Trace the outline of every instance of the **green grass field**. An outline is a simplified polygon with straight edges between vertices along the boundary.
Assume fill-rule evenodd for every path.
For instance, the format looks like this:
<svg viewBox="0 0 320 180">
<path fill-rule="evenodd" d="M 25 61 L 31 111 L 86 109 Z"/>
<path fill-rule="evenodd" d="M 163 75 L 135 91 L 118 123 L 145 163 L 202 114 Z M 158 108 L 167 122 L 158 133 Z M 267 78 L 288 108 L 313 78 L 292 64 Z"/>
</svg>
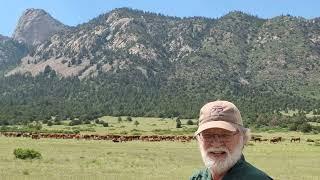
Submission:
<svg viewBox="0 0 320 180">
<path fill-rule="evenodd" d="M 65 126 L 71 121 L 63 121 L 63 125 L 57 125 L 49 126 L 43 125 L 43 129 L 54 130 L 72 130 L 77 129 L 81 130 L 81 134 L 107 134 L 138 135 L 165 134 L 188 135 L 192 135 L 198 125 L 187 125 L 188 119 L 181 119 L 182 128 L 176 128 L 176 119 L 164 118 L 138 117 L 133 117 L 131 122 L 126 121 L 126 117 L 122 117 L 122 122 L 118 122 L 118 117 L 105 116 L 99 119 L 107 123 L 108 121 L 109 127 L 104 127 L 100 124 L 95 124 L 95 123 L 88 125 L 87 124 L 74 126 Z M 139 125 L 134 125 L 135 120 L 139 122 Z M 196 120 L 193 119 L 194 124 L 196 124 Z"/>
<path fill-rule="evenodd" d="M 11 138 L 0 136 L 0 180 L 65 180 L 90 179 L 125 180 L 146 179 L 159 180 L 166 179 L 173 180 L 188 179 L 195 171 L 203 166 L 196 140 L 187 143 L 177 142 L 146 142 L 138 141 L 118 143 L 114 143 L 110 141 L 61 139 L 44 139 L 34 140 L 30 138 Z M 252 133 L 269 139 L 275 136 L 281 136 L 286 140 L 278 144 L 271 144 L 267 142 L 256 143 L 251 141 L 245 149 L 244 153 L 247 160 L 276 179 L 301 180 L 320 180 L 320 147 L 319 143 L 307 143 L 306 139 L 320 140 L 320 134 L 306 134 L 295 132 L 277 132 L 270 129 L 268 132 Z M 123 121 L 119 123 L 116 117 L 111 117 L 107 116 L 99 119 L 109 123 L 109 127 L 104 127 L 100 124 L 96 124 L 73 126 L 58 125 L 50 126 L 43 125 L 43 129 L 54 130 L 67 130 L 78 129 L 83 130 L 88 129 L 91 131 L 81 131 L 81 134 L 121 134 L 125 135 L 134 134 L 148 135 L 152 134 L 183 135 L 192 135 L 196 128 L 196 125 L 186 125 L 187 119 L 182 119 L 182 128 L 176 128 L 176 119 L 145 118 L 133 118 L 132 122 L 125 121 L 125 117 L 122 117 Z M 42 153 L 43 158 L 39 160 L 25 160 L 15 159 L 12 151 L 16 148 L 31 148 Z M 291 137 L 301 137 L 301 143 L 290 143 Z M 136 120 L 140 123 L 138 126 L 133 125 Z M 68 120 L 63 123 L 67 124 Z"/>
<path fill-rule="evenodd" d="M 202 167 L 202 163 L 196 141 L 187 143 L 175 142 L 143 142 L 137 141 L 121 143 L 114 143 L 110 141 L 84 140 L 45 139 L 35 140 L 28 138 L 10 138 L 1 136 L 0 139 L 0 179 L 5 180 L 15 179 L 20 180 L 60 179 L 106 179 L 111 180 L 122 179 L 126 180 L 131 179 L 170 179 L 174 180 L 181 179 L 187 179 L 193 172 Z M 316 180 L 320 179 L 320 146 L 315 146 L 314 143 L 307 143 L 303 141 L 300 143 L 292 143 L 287 141 L 277 144 L 271 144 L 267 142 L 257 143 L 251 142 L 245 149 L 245 156 L 247 160 L 269 174 L 276 179 L 304 180 Z M 43 158 L 39 160 L 26 160 L 14 159 L 13 150 L 18 147 L 25 148 L 32 148 L 42 153 Z M 303 139 L 310 138 L 317 138 L 317 135 L 303 135 Z M 263 136 L 273 136 L 276 134 L 266 134 L 262 133 Z"/>
</svg>

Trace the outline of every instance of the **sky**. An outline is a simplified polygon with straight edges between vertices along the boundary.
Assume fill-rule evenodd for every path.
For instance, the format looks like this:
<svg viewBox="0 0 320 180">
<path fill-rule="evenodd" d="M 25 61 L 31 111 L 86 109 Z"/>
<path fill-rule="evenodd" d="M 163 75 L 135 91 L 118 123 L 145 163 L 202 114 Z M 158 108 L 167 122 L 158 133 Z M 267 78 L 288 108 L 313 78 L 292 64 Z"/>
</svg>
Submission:
<svg viewBox="0 0 320 180">
<path fill-rule="evenodd" d="M 185 17 L 202 16 L 212 18 L 218 18 L 226 14 L 231 11 L 237 10 L 266 19 L 269 19 L 281 15 L 286 15 L 299 16 L 308 19 L 312 19 L 316 17 L 320 17 L 320 0 L 218 0 L 136 0 L 3 0 L 0 7 L 0 34 L 11 37 L 11 36 L 20 17 L 25 10 L 29 8 L 43 9 L 56 19 L 66 25 L 73 26 L 86 22 L 103 13 L 108 12 L 116 8 L 125 7 L 151 12 L 159 13 L 170 16 Z"/>
</svg>

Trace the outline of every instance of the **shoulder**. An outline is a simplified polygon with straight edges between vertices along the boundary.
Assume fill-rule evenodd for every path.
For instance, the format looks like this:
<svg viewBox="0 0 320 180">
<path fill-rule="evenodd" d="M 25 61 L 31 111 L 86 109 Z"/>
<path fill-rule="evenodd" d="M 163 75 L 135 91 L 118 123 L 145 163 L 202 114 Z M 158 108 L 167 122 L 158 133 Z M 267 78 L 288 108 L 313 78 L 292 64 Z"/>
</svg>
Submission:
<svg viewBox="0 0 320 180">
<path fill-rule="evenodd" d="M 243 179 L 247 179 L 262 180 L 272 180 L 272 178 L 266 174 L 266 173 L 250 164 L 251 163 L 245 162 L 244 164 L 243 175 L 245 178 Z"/>
<path fill-rule="evenodd" d="M 190 180 L 211 180 L 211 175 L 209 171 L 207 170 L 209 169 L 203 169 L 199 170 L 193 174 L 190 178 Z"/>
</svg>

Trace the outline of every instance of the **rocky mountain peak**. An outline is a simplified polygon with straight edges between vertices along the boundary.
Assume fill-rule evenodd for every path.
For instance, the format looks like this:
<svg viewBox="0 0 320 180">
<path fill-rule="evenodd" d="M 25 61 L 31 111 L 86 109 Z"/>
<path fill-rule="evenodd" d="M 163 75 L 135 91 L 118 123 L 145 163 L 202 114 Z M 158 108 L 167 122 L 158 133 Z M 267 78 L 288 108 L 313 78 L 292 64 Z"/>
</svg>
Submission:
<svg viewBox="0 0 320 180">
<path fill-rule="evenodd" d="M 32 9 L 34 8 L 25 10 L 19 20 L 13 35 L 13 39 L 14 39 L 20 42 L 23 42 L 29 45 L 36 45 L 42 43 L 52 35 L 60 31 L 66 30 L 68 27 L 52 17 L 52 16 L 45 11 L 41 9 Z"/>
<path fill-rule="evenodd" d="M 8 40 L 10 38 L 5 36 L 4 36 L 0 34 L 0 41 Z"/>
</svg>

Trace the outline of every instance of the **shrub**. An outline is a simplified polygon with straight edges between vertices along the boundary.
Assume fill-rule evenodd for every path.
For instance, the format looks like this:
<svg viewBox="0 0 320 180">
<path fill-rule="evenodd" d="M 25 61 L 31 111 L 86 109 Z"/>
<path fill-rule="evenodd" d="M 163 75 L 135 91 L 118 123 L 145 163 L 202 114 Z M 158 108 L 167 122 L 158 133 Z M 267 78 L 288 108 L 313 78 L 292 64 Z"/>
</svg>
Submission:
<svg viewBox="0 0 320 180">
<path fill-rule="evenodd" d="M 312 130 L 312 126 L 311 125 L 307 123 L 304 123 L 298 127 L 302 132 L 306 133 L 311 131 Z"/>
<path fill-rule="evenodd" d="M 62 122 L 59 120 L 54 120 L 54 125 L 62 125 Z"/>
<path fill-rule="evenodd" d="M 187 125 L 193 125 L 194 124 L 192 120 L 190 118 L 187 122 Z"/>
<path fill-rule="evenodd" d="M 79 125 L 83 123 L 82 122 L 81 120 L 72 120 L 69 124 L 69 126 Z"/>
<path fill-rule="evenodd" d="M 135 121 L 134 124 L 136 127 L 140 124 L 138 121 Z"/>
<path fill-rule="evenodd" d="M 125 119 L 130 122 L 132 121 L 132 117 L 130 116 L 129 116 Z"/>
<path fill-rule="evenodd" d="M 53 122 L 52 121 L 48 121 L 47 124 L 47 126 L 52 126 L 53 124 Z"/>
<path fill-rule="evenodd" d="M 289 130 L 292 131 L 296 131 L 298 127 L 297 124 L 294 123 L 289 125 Z"/>
<path fill-rule="evenodd" d="M 30 174 L 28 170 L 23 170 L 22 174 L 23 173 L 25 175 L 29 175 Z"/>
<path fill-rule="evenodd" d="M 177 118 L 176 121 L 176 128 L 182 128 L 180 118 Z"/>
<path fill-rule="evenodd" d="M 39 152 L 32 149 L 28 149 L 16 148 L 18 149 L 14 149 L 13 155 L 14 154 L 16 158 L 21 159 L 41 159 L 42 157 L 40 153 Z"/>
<path fill-rule="evenodd" d="M 84 124 L 91 124 L 90 120 L 86 120 L 85 119 Z"/>
<path fill-rule="evenodd" d="M 79 134 L 80 132 L 80 130 L 78 129 L 76 129 L 74 130 L 73 131 L 74 134 Z"/>
<path fill-rule="evenodd" d="M 102 123 L 103 127 L 108 127 L 110 125 L 106 122 L 104 122 Z"/>
</svg>

